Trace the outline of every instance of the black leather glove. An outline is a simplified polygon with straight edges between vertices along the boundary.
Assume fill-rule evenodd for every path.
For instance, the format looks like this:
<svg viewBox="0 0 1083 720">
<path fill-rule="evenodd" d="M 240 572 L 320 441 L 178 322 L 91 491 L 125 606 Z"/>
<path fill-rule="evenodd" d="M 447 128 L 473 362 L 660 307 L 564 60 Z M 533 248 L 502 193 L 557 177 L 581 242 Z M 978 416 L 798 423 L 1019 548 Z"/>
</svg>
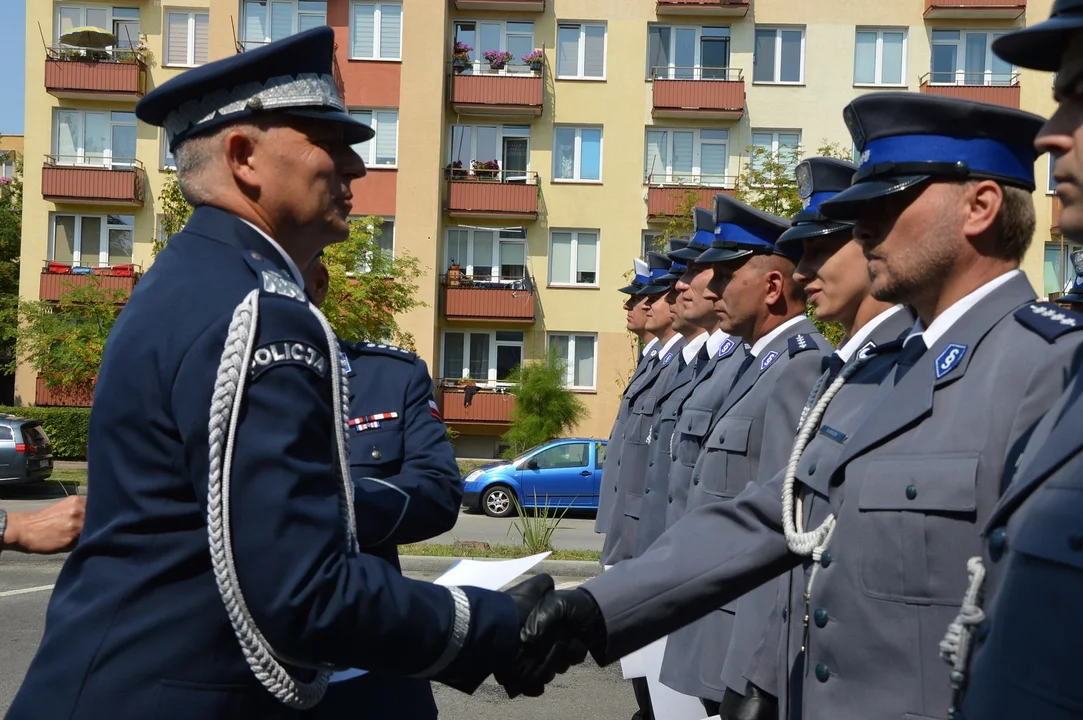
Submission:
<svg viewBox="0 0 1083 720">
<path fill-rule="evenodd" d="M 589 649 L 595 649 L 599 655 L 604 651 L 605 637 L 604 619 L 593 597 L 584 589 L 578 588 L 573 590 L 557 591 L 546 596 L 527 619 L 522 631 L 523 650 L 518 671 L 524 682 L 524 692 L 543 689 L 559 673 L 564 673 L 572 666 L 583 662 Z"/>
<path fill-rule="evenodd" d="M 747 689 L 747 694 L 736 711 L 732 716 L 732 720 L 776 720 L 778 716 L 778 701 L 776 697 L 749 683 Z"/>
<path fill-rule="evenodd" d="M 554 582 L 550 575 L 542 573 L 527 579 L 504 592 L 515 602 L 518 613 L 521 643 L 523 634 L 523 628 L 534 610 L 544 598 L 553 594 Z M 494 672 L 494 677 L 505 689 L 510 699 L 522 694 L 530 696 L 540 696 L 544 689 L 544 683 L 539 687 L 537 683 L 524 682 L 524 677 L 532 666 L 532 662 L 524 658 L 524 647 L 520 644 L 520 649 L 514 662 L 510 665 Z"/>
</svg>

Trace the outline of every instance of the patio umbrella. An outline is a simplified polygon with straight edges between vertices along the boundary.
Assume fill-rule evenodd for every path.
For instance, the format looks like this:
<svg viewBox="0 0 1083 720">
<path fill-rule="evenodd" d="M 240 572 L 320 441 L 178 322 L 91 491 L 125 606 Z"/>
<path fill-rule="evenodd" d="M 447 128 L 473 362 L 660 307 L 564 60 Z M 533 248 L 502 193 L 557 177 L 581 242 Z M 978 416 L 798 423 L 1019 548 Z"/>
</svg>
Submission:
<svg viewBox="0 0 1083 720">
<path fill-rule="evenodd" d="M 83 26 L 75 28 L 59 37 L 60 43 L 76 47 L 96 49 L 109 47 L 116 45 L 117 39 L 114 34 L 98 27 Z"/>
</svg>

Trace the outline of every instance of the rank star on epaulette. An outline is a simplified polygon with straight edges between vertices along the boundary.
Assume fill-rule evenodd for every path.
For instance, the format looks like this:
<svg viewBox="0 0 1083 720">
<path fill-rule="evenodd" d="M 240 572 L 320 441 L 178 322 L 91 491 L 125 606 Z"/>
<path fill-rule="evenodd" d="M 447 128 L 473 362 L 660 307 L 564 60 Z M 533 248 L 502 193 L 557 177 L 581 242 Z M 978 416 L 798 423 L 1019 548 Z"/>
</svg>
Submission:
<svg viewBox="0 0 1083 720">
<path fill-rule="evenodd" d="M 1024 306 L 1014 313 L 1014 317 L 1023 325 L 1051 343 L 1061 336 L 1070 332 L 1083 329 L 1083 315 L 1048 302 L 1035 302 Z"/>
<path fill-rule="evenodd" d="M 792 357 L 801 352 L 817 348 L 817 346 L 811 335 L 804 333 L 800 333 L 788 338 L 789 355 Z"/>
</svg>

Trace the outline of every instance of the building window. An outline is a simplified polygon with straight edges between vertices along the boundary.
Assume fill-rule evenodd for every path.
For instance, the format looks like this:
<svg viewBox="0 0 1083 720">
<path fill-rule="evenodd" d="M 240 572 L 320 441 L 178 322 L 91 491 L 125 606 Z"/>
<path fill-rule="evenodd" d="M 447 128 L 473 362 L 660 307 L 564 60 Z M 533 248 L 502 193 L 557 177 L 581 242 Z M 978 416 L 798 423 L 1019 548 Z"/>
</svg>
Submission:
<svg viewBox="0 0 1083 720">
<path fill-rule="evenodd" d="M 651 25 L 648 29 L 648 60 L 647 77 L 666 79 L 727 79 L 727 70 L 729 63 L 730 31 L 729 27 L 698 27 Z"/>
<path fill-rule="evenodd" d="M 319 0 L 244 0 L 244 12 L 242 45 L 248 49 L 326 24 L 327 1 Z"/>
<path fill-rule="evenodd" d="M 495 160 L 501 170 L 499 179 L 503 182 L 523 184 L 527 182 L 529 167 L 530 126 L 494 125 L 452 125 L 449 148 L 449 163 L 459 162 L 464 173 L 470 170 L 472 161 L 485 162 Z"/>
<path fill-rule="evenodd" d="M 497 73 L 510 74 L 531 72 L 529 67 L 521 59 L 535 50 L 534 27 L 533 22 L 512 21 L 480 21 L 458 20 L 455 23 L 455 40 L 473 48 L 468 55 L 472 65 L 465 70 L 466 74 L 483 72 L 488 74 Z M 484 59 L 484 53 L 490 51 L 507 51 L 513 56 L 503 71 L 493 71 Z"/>
<path fill-rule="evenodd" d="M 1055 159 L 1051 153 L 1047 153 L 1048 174 L 1047 183 L 1047 192 L 1051 194 L 1055 193 L 1057 182 L 1054 177 Z"/>
<path fill-rule="evenodd" d="M 518 331 L 495 331 L 491 332 L 445 332 L 443 338 L 443 377 L 449 379 L 468 378 L 481 381 L 500 382 L 506 381 L 514 369 L 523 363 L 524 332 Z"/>
<path fill-rule="evenodd" d="M 1044 265 L 1043 270 L 1044 280 L 1043 293 L 1046 297 L 1054 293 L 1067 293 L 1074 281 L 1075 273 L 1070 257 L 1073 252 L 1083 250 L 1083 246 L 1069 243 L 1046 243 L 1044 250 Z"/>
<path fill-rule="evenodd" d="M 169 169 L 176 170 L 176 163 L 173 155 L 169 148 L 169 144 L 167 135 L 163 130 L 161 142 L 161 167 L 164 169 Z"/>
<path fill-rule="evenodd" d="M 800 148 L 801 134 L 799 130 L 783 130 L 779 131 L 761 130 L 752 130 L 752 145 L 755 150 L 750 160 L 753 170 L 762 172 L 768 157 L 774 158 L 785 166 L 784 175 L 788 177 L 792 175 L 800 156 Z"/>
<path fill-rule="evenodd" d="M 759 83 L 782 83 L 801 84 L 804 80 L 805 28 L 756 28 L 755 35 L 753 81 Z"/>
<path fill-rule="evenodd" d="M 558 23 L 557 73 L 558 78 L 580 79 L 605 79 L 607 24 L 567 23 Z"/>
<path fill-rule="evenodd" d="M 550 245 L 549 286 L 598 286 L 599 253 L 599 235 L 597 230 L 583 231 L 561 230 L 552 230 Z"/>
<path fill-rule="evenodd" d="M 373 129 L 375 133 L 374 139 L 351 146 L 368 166 L 387 167 L 397 167 L 398 121 L 398 110 L 354 110 L 349 113 Z"/>
<path fill-rule="evenodd" d="M 136 118 L 133 112 L 100 111 L 59 109 L 55 112 L 54 145 L 57 164 L 79 164 L 132 166 L 136 160 Z"/>
<path fill-rule="evenodd" d="M 52 216 L 49 259 L 55 262 L 86 267 L 112 266 L 132 263 L 133 252 L 134 215 L 98 215 L 56 214 Z"/>
<path fill-rule="evenodd" d="M 207 63 L 209 55 L 209 14 L 204 12 L 168 11 L 166 20 L 165 61 L 166 66 L 195 66 Z"/>
<path fill-rule="evenodd" d="M 140 41 L 140 15 L 138 7 L 134 8 L 102 6 L 59 5 L 57 11 L 56 34 L 57 38 L 77 27 L 88 26 L 110 30 L 117 38 L 116 48 L 129 48 L 137 45 Z"/>
<path fill-rule="evenodd" d="M 668 243 L 660 234 L 649 231 L 645 231 L 642 236 L 641 249 L 640 257 L 645 257 L 648 251 L 667 253 L 671 250 Z M 673 238 L 687 241 L 690 239 L 690 235 L 683 235 Z"/>
<path fill-rule="evenodd" d="M 572 389 L 594 389 L 596 373 L 596 352 L 597 336 L 593 334 L 557 334 L 551 333 L 548 337 L 548 346 L 550 354 L 559 358 L 566 363 L 566 385 Z"/>
<path fill-rule="evenodd" d="M 691 130 L 666 130 L 648 129 L 646 133 L 644 172 L 645 183 L 691 183 L 720 186 L 725 184 L 728 161 L 727 147 L 728 131 L 711 129 Z"/>
<path fill-rule="evenodd" d="M 445 267 L 450 268 L 456 264 L 463 276 L 478 282 L 512 282 L 526 278 L 526 234 L 522 228 L 510 228 L 506 230 L 448 228 L 445 249 Z"/>
<path fill-rule="evenodd" d="M 554 129 L 553 172 L 553 180 L 601 181 L 602 128 L 579 128 L 558 126 Z"/>
<path fill-rule="evenodd" d="M 854 71 L 854 85 L 885 85 L 900 86 L 905 85 L 904 78 L 906 63 L 907 31 L 903 29 L 858 28 L 856 32 Z"/>
<path fill-rule="evenodd" d="M 16 163 L 15 153 L 11 151 L 0 151 L 0 178 L 9 179 L 9 180 L 14 178 Z"/>
<path fill-rule="evenodd" d="M 402 20 L 402 4 L 386 2 L 382 3 L 372 3 L 354 2 L 352 6 L 351 45 L 351 58 L 374 60 L 401 60 Z"/>
<path fill-rule="evenodd" d="M 972 32 L 957 30 L 932 30 L 932 64 L 929 84 L 980 85 L 1011 85 L 1015 83 L 1014 67 L 996 56 L 991 47 L 994 40 L 1007 34 L 1006 32 Z"/>
</svg>

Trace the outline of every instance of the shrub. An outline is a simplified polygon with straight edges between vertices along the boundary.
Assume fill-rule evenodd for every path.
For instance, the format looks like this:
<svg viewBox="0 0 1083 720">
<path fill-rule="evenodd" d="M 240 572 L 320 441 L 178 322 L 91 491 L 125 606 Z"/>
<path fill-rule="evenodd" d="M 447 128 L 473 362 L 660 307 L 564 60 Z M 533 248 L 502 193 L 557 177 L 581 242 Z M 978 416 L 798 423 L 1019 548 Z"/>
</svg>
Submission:
<svg viewBox="0 0 1083 720">
<path fill-rule="evenodd" d="M 90 416 L 90 408 L 44 407 L 10 407 L 0 406 L 0 412 L 42 421 L 44 429 L 52 444 L 55 458 L 67 460 L 85 460 Z"/>
<path fill-rule="evenodd" d="M 529 363 L 515 368 L 507 379 L 518 386 L 514 390 L 516 401 L 511 418 L 511 425 L 502 438 L 510 446 L 504 454 L 505 458 L 512 458 L 528 449 L 559 437 L 571 430 L 586 417 L 587 413 L 585 406 L 574 393 L 566 388 L 566 364 L 558 355 L 547 355 L 544 362 Z"/>
</svg>

